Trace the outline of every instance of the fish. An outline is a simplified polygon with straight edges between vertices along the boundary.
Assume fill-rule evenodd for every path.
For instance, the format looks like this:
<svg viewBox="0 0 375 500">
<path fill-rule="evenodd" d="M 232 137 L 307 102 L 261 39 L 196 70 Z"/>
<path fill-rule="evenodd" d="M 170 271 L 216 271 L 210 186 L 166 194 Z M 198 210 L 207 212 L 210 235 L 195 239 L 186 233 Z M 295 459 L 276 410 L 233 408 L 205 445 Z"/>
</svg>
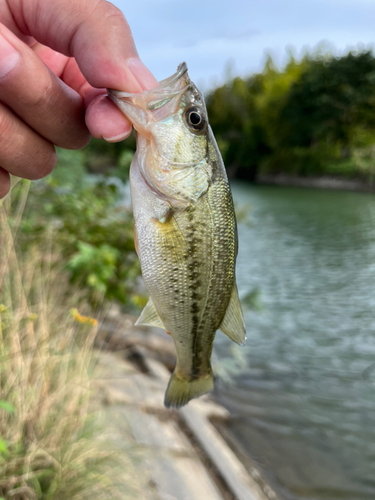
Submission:
<svg viewBox="0 0 375 500">
<path fill-rule="evenodd" d="M 186 63 L 181 63 L 175 74 L 159 83 L 157 88 L 137 93 L 129 93 L 107 88 L 109 97 L 132 123 L 136 131 L 137 148 L 130 169 L 130 186 L 134 220 L 136 250 L 140 261 L 143 279 L 150 297 L 135 325 L 149 325 L 164 328 L 172 337 L 176 351 L 177 363 L 166 390 L 164 403 L 166 407 L 180 408 L 193 399 L 211 391 L 215 385 L 210 361 L 215 335 L 218 329 L 239 345 L 244 345 L 246 340 L 245 325 L 236 283 L 235 266 L 238 249 L 237 225 L 231 191 L 223 161 L 208 120 L 206 105 L 203 96 L 189 77 Z"/>
</svg>

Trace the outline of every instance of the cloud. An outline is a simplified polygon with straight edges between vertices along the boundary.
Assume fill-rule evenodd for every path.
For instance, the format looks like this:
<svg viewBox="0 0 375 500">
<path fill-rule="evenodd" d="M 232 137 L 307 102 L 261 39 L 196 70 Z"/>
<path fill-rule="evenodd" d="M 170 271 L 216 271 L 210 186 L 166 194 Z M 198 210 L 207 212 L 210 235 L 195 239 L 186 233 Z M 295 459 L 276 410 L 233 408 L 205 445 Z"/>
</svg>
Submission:
<svg viewBox="0 0 375 500">
<path fill-rule="evenodd" d="M 222 81 L 224 77 L 224 69 L 229 59 L 235 63 L 233 70 L 236 74 L 245 75 L 262 68 L 265 51 L 272 53 L 279 64 L 285 61 L 286 54 L 285 47 L 294 46 L 297 55 L 302 53 L 307 47 L 314 48 L 323 40 L 327 40 L 342 52 L 361 43 L 368 44 L 374 40 L 373 20 L 375 16 L 375 2 L 371 0 L 291 0 L 265 0 L 261 2 L 253 0 L 216 0 L 214 11 L 211 0 L 202 0 L 198 3 L 190 3 L 167 0 L 142 0 L 132 3 L 121 0 L 115 0 L 115 4 L 123 10 L 130 24 L 141 57 L 160 80 L 174 72 L 177 64 L 183 60 L 187 61 L 193 77 L 204 82 Z"/>
</svg>

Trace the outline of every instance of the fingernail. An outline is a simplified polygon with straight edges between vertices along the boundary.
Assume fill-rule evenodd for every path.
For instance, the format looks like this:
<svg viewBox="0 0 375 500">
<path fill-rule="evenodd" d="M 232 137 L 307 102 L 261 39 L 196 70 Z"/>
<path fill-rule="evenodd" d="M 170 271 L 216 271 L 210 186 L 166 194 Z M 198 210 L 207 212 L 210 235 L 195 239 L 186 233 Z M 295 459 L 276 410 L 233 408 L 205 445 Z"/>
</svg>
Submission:
<svg viewBox="0 0 375 500">
<path fill-rule="evenodd" d="M 131 59 L 127 61 L 127 65 L 138 82 L 144 90 L 156 88 L 159 84 L 157 80 L 143 63 L 138 59 Z"/>
<path fill-rule="evenodd" d="M 14 68 L 17 63 L 19 59 L 19 53 L 4 37 L 0 35 L 0 78 L 5 76 Z"/>
<path fill-rule="evenodd" d="M 125 139 L 130 136 L 131 131 L 128 131 L 124 133 L 116 136 L 110 137 L 102 137 L 105 141 L 110 142 L 110 143 L 119 142 Z"/>
</svg>

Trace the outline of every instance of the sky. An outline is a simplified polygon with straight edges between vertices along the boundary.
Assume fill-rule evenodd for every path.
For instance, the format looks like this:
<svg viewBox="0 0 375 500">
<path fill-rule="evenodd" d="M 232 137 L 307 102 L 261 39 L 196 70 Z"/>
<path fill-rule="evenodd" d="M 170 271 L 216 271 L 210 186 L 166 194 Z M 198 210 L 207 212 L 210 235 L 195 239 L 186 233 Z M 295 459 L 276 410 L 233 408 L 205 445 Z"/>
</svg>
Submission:
<svg viewBox="0 0 375 500">
<path fill-rule="evenodd" d="M 298 59 L 307 51 L 315 49 L 322 44 L 334 54 L 342 54 L 352 49 L 369 48 L 375 45 L 375 0 L 202 0 L 198 1 L 162 0 L 111 0 L 123 12 L 131 28 L 141 59 L 159 80 L 172 75 L 180 62 L 186 61 L 193 81 L 204 91 L 224 82 L 229 70 L 232 75 L 247 76 L 262 69 L 267 54 L 271 54 L 277 64 L 281 66 L 286 62 L 288 51 L 292 50 Z"/>
</svg>

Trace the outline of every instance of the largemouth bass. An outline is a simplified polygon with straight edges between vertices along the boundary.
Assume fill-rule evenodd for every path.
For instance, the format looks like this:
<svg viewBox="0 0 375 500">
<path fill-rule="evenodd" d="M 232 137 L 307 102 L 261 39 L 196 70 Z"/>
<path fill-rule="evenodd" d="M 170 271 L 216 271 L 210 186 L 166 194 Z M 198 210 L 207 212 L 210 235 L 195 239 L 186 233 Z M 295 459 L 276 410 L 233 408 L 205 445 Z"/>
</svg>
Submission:
<svg viewBox="0 0 375 500">
<path fill-rule="evenodd" d="M 212 390 L 214 384 L 210 360 L 215 333 L 219 329 L 235 342 L 243 346 L 246 339 L 244 322 L 235 279 L 235 264 L 237 253 L 237 228 L 231 192 L 223 162 L 208 120 L 203 96 L 189 78 L 186 64 L 182 63 L 174 75 L 160 83 L 157 88 L 136 94 L 107 90 L 111 99 L 133 124 L 137 132 L 137 148 L 130 170 L 131 194 L 135 225 L 135 241 L 145 284 L 151 296 L 136 324 L 162 327 L 173 337 L 177 355 L 177 362 L 165 395 L 165 407 L 181 407 L 192 399 Z"/>
</svg>

